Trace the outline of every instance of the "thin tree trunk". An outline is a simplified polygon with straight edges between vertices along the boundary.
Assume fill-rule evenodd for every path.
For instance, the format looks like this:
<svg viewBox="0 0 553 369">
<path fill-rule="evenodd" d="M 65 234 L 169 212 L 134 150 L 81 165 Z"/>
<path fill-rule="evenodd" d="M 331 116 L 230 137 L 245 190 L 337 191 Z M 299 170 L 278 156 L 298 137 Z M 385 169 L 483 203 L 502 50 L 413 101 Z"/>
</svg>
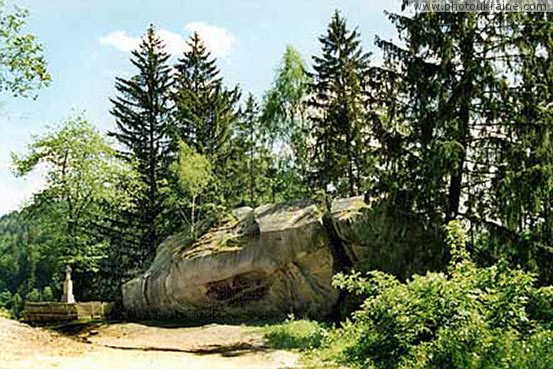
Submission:
<svg viewBox="0 0 553 369">
<path fill-rule="evenodd" d="M 473 86 L 471 64 L 473 56 L 474 44 L 473 36 L 470 35 L 461 42 L 461 55 L 463 66 L 463 74 L 460 81 L 463 85 L 461 89 L 461 105 L 459 109 L 459 117 L 460 125 L 457 140 L 461 147 L 461 152 L 456 163 L 456 166 L 451 174 L 448 195 L 448 205 L 446 215 L 447 222 L 456 218 L 459 214 L 461 196 L 466 155 L 470 121 L 472 94 L 473 96 Z"/>
<path fill-rule="evenodd" d="M 192 199 L 191 212 L 191 231 L 192 239 L 195 239 L 195 211 L 196 195 L 193 195 Z"/>
</svg>

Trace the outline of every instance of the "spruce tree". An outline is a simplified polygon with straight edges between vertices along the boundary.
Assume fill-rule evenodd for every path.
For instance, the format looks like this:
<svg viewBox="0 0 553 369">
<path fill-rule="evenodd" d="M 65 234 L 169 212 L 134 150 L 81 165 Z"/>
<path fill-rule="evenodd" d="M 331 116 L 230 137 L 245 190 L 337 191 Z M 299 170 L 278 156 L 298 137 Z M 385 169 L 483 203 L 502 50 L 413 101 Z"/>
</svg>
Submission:
<svg viewBox="0 0 553 369">
<path fill-rule="evenodd" d="M 395 183 L 387 177 L 389 196 L 397 200 L 395 204 L 414 214 L 424 214 L 428 224 L 443 224 L 453 219 L 465 219 L 471 227 L 479 260 L 489 263 L 502 257 L 533 270 L 540 263 L 544 281 L 551 278 L 550 228 L 552 160 L 549 136 L 551 131 L 551 22 L 547 14 L 501 13 L 416 13 L 411 16 L 390 13 L 390 18 L 397 28 L 402 42 L 396 44 L 380 40 L 376 42 L 384 50 L 385 64 L 376 83 L 381 91 L 393 86 L 394 94 L 382 94 L 379 108 L 387 113 L 380 116 L 380 129 L 375 130 L 380 146 L 381 167 L 396 161 L 398 153 L 403 153 L 402 176 L 398 176 Z M 393 127 L 405 127 L 401 136 L 394 135 Z M 390 142 L 395 142 L 398 146 L 390 151 Z"/>
<path fill-rule="evenodd" d="M 491 216 L 498 220 L 504 229 L 502 233 L 495 233 L 495 247 L 490 247 L 489 254 L 508 255 L 515 263 L 528 266 L 532 271 L 541 273 L 542 282 L 551 283 L 553 279 L 553 251 L 550 247 L 553 243 L 553 141 L 553 72 L 551 35 L 553 31 L 553 21 L 550 13 L 509 14 L 507 19 L 514 51 L 506 62 L 510 71 L 517 77 L 509 88 L 508 108 L 505 117 L 504 132 L 499 142 L 498 169 L 495 173 L 492 190 L 493 196 Z"/>
<path fill-rule="evenodd" d="M 411 209 L 445 222 L 460 216 L 474 214 L 489 200 L 484 190 L 489 187 L 495 159 L 487 154 L 496 149 L 504 108 L 501 102 L 505 95 L 503 78 L 498 73 L 497 62 L 505 56 L 505 35 L 501 25 L 504 14 L 466 13 L 417 13 L 410 17 L 398 14 L 389 14 L 390 18 L 397 28 L 403 42 L 399 44 L 378 40 L 377 44 L 383 49 L 387 67 L 396 75 L 395 95 L 389 95 L 385 106 L 395 105 L 391 127 L 404 126 L 404 138 L 399 144 L 409 175 L 399 179 L 406 181 L 394 187 L 404 192 L 400 199 L 408 202 Z M 390 129 L 380 132 L 382 145 Z"/>
<path fill-rule="evenodd" d="M 232 125 L 238 118 L 238 112 L 237 105 L 240 95 L 238 88 L 230 89 L 225 88 L 216 63 L 197 33 L 193 33 L 188 43 L 189 48 L 175 66 L 177 72 L 175 76 L 176 86 L 176 92 L 174 98 L 176 106 L 175 117 L 175 134 L 189 144 L 198 152 L 207 156 L 213 161 L 223 157 L 231 133 Z"/>
<path fill-rule="evenodd" d="M 229 90 L 224 85 L 215 61 L 197 33 L 194 33 L 188 42 L 189 47 L 175 67 L 176 71 L 175 80 L 175 91 L 172 97 L 175 103 L 174 122 L 172 132 L 174 143 L 181 139 L 194 149 L 198 153 L 203 155 L 212 163 L 214 178 L 207 196 L 210 201 L 219 205 L 225 202 L 228 206 L 233 206 L 232 194 L 236 192 L 228 170 L 229 155 L 231 154 L 230 143 L 233 127 L 239 117 L 238 102 L 240 98 L 240 92 L 237 86 Z"/>
<path fill-rule="evenodd" d="M 170 74 L 169 55 L 164 49 L 163 43 L 155 33 L 154 28 L 150 25 L 138 49 L 132 52 L 131 62 L 137 69 L 137 73 L 129 79 L 117 78 L 115 86 L 119 94 L 116 98 L 111 100 L 113 104 L 111 114 L 115 117 L 117 129 L 109 134 L 116 138 L 122 146 L 121 154 L 130 161 L 135 162 L 143 183 L 143 191 L 135 198 L 136 206 L 136 214 L 126 214 L 127 221 L 135 226 L 129 231 L 138 237 L 139 250 L 131 252 L 140 264 L 150 261 L 155 253 L 156 248 L 165 235 L 163 218 L 164 200 L 163 189 L 166 183 L 167 169 L 167 159 L 169 155 L 168 137 L 172 105 L 170 97 L 172 82 Z"/>
<path fill-rule="evenodd" d="M 367 78 L 369 71 L 369 54 L 364 52 L 360 43 L 360 36 L 358 30 L 349 30 L 343 17 L 336 10 L 328 27 L 327 34 L 319 37 L 322 47 L 322 56 L 314 56 L 314 78 L 311 88 L 312 97 L 309 102 L 313 137 L 314 141 L 312 159 L 312 175 L 316 187 L 324 189 L 330 184 L 334 185 L 340 195 L 357 195 L 370 170 L 366 160 L 368 139 L 368 131 L 365 118 L 365 107 L 369 94 L 367 86 Z"/>
</svg>

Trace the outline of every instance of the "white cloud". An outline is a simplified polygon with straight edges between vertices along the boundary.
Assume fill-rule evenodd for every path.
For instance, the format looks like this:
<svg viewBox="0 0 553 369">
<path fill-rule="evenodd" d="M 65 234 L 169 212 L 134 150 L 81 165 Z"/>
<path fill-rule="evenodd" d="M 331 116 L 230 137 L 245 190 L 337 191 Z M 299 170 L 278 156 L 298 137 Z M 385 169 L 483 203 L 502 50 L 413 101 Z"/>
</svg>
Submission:
<svg viewBox="0 0 553 369">
<path fill-rule="evenodd" d="M 163 29 L 159 29 L 157 32 L 158 36 L 162 39 L 165 45 L 167 51 L 172 55 L 180 56 L 188 47 L 186 41 L 184 37 L 176 33 Z"/>
<path fill-rule="evenodd" d="M 126 35 L 126 32 L 122 31 L 116 31 L 108 34 L 100 39 L 100 43 L 111 46 L 121 51 L 125 52 L 129 52 L 137 48 L 140 42 L 140 38 L 136 38 L 132 37 Z"/>
<path fill-rule="evenodd" d="M 165 29 L 159 29 L 157 33 L 164 43 L 168 52 L 175 56 L 179 56 L 188 48 L 187 39 L 193 32 L 197 32 L 207 47 L 215 57 L 222 58 L 228 56 L 236 39 L 228 30 L 201 22 L 191 22 L 185 25 L 184 29 L 188 32 L 188 37 Z M 129 52 L 139 47 L 141 38 L 129 36 L 125 31 L 115 31 L 106 35 L 99 40 L 101 44 L 111 46 L 123 52 Z"/>
<path fill-rule="evenodd" d="M 205 43 L 207 47 L 215 57 L 224 57 L 228 56 L 235 41 L 235 37 L 226 29 L 201 22 L 190 22 L 185 27 L 190 33 L 197 32 L 200 37 Z"/>
</svg>

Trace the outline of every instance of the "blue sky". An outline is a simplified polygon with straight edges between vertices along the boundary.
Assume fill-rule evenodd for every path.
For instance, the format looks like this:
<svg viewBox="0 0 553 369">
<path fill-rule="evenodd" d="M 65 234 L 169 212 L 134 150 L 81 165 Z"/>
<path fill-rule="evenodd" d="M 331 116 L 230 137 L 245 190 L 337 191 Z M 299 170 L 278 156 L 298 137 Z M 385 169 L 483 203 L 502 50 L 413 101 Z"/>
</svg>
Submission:
<svg viewBox="0 0 553 369">
<path fill-rule="evenodd" d="M 375 35 L 388 39 L 395 35 L 393 28 L 383 13 L 384 9 L 399 11 L 399 0 L 384 1 L 380 0 L 282 0 L 278 1 L 258 0 L 156 0 L 20 0 L 16 3 L 22 5 L 31 11 L 28 30 L 38 36 L 45 46 L 45 52 L 53 82 L 49 88 L 41 90 L 36 100 L 15 99 L 8 96 L 0 96 L 0 214 L 4 214 L 21 206 L 44 183 L 41 174 L 36 173 L 26 178 L 15 178 L 10 169 L 10 152 L 23 152 L 33 135 L 43 133 L 46 127 L 82 111 L 87 119 L 104 131 L 113 127 L 113 120 L 109 114 L 109 98 L 114 96 L 114 76 L 127 76 L 133 73 L 128 52 L 150 23 L 155 24 L 173 52 L 178 53 L 190 32 L 197 31 L 205 38 L 217 58 L 227 84 L 239 84 L 244 91 L 260 96 L 270 85 L 277 65 L 287 44 L 297 47 L 307 62 L 319 51 L 318 36 L 324 32 L 334 9 L 339 9 L 347 19 L 350 26 L 357 26 L 361 32 L 365 49 L 375 52 L 374 41 Z"/>
</svg>

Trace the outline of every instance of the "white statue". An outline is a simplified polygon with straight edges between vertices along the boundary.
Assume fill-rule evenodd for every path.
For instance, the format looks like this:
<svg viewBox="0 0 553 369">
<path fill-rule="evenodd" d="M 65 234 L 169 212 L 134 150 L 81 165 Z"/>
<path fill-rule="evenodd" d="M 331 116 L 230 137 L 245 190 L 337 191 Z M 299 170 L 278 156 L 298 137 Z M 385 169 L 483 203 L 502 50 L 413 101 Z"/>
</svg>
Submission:
<svg viewBox="0 0 553 369">
<path fill-rule="evenodd" d="M 71 266 L 67 264 L 65 271 L 66 271 L 66 275 L 63 287 L 63 291 L 62 302 L 69 303 L 74 303 L 76 302 L 73 294 L 73 284 L 71 278 Z"/>
</svg>

